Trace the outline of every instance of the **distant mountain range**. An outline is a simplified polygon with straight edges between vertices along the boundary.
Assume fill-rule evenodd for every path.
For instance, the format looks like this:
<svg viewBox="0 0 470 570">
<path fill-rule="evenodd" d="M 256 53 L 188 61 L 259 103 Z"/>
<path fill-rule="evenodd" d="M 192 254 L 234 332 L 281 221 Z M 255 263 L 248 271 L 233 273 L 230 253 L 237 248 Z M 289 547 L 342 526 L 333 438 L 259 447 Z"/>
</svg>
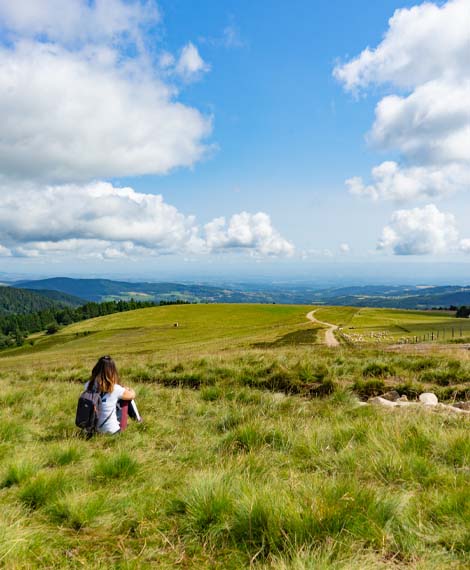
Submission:
<svg viewBox="0 0 470 570">
<path fill-rule="evenodd" d="M 44 289 L 63 292 L 80 298 L 86 301 L 127 300 L 131 298 L 144 301 L 177 300 L 183 300 L 197 302 L 231 302 L 235 303 L 246 302 L 266 302 L 269 295 L 262 292 L 241 291 L 213 286 L 194 284 L 168 283 L 135 283 L 116 281 L 104 279 L 76 279 L 60 277 L 40 280 L 15 282 L 15 286 L 25 289 L 40 290 Z"/>
<path fill-rule="evenodd" d="M 396 286 L 392 287 L 380 286 L 362 286 L 360 287 L 351 287 L 337 288 L 317 291 L 313 294 L 312 301 L 314 303 L 348 306 L 380 307 L 387 308 L 420 309 L 441 308 L 453 306 L 470 305 L 470 287 L 454 286 Z"/>
<path fill-rule="evenodd" d="M 30 281 L 18 281 L 14 285 L 23 289 L 33 290 L 43 295 L 47 294 L 51 298 L 52 292 L 62 293 L 68 296 L 58 300 L 64 302 L 78 302 L 129 299 L 152 301 L 169 300 L 184 300 L 194 302 L 309 304 L 322 304 L 417 309 L 470 305 L 470 286 L 358 286 L 323 289 L 300 285 L 251 285 L 221 286 L 217 287 L 204 284 L 160 283 L 150 283 L 146 282 L 134 283 L 104 279 L 76 279 L 59 277 Z"/>
</svg>

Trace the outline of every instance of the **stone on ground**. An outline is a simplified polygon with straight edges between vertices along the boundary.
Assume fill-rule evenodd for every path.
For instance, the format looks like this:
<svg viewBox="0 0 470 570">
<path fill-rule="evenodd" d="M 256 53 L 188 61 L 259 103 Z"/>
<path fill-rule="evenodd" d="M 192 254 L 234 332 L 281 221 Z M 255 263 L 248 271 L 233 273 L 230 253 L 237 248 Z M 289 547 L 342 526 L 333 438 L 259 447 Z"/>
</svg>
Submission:
<svg viewBox="0 0 470 570">
<path fill-rule="evenodd" d="M 395 390 L 391 390 L 381 395 L 380 397 L 393 402 L 398 400 L 401 398 L 400 397 L 399 393 Z"/>
<path fill-rule="evenodd" d="M 373 397 L 368 400 L 371 404 L 384 406 L 387 407 L 396 407 L 398 404 L 395 402 L 390 400 L 383 397 L 377 396 L 379 397 Z"/>
<path fill-rule="evenodd" d="M 438 404 L 438 400 L 437 396 L 433 393 L 421 393 L 419 397 L 419 401 L 425 405 L 427 405 L 434 406 Z"/>
<path fill-rule="evenodd" d="M 470 411 L 470 402 L 457 402 L 452 405 L 452 406 L 456 408 L 468 411 Z"/>
</svg>

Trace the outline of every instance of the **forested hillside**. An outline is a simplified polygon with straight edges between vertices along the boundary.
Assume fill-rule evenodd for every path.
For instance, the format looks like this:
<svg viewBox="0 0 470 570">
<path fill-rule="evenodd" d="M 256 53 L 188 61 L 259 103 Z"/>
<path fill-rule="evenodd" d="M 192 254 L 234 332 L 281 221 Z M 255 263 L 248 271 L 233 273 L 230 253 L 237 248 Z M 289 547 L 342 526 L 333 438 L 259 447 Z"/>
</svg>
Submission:
<svg viewBox="0 0 470 570">
<path fill-rule="evenodd" d="M 76 307 L 84 303 L 82 300 L 67 294 L 56 291 L 39 290 L 34 292 L 29 290 L 10 287 L 0 287 L 0 315 L 19 314 L 26 314 L 55 308 Z"/>
<path fill-rule="evenodd" d="M 0 315 L 0 348 L 7 348 L 15 345 L 21 346 L 29 334 L 46 330 L 48 334 L 53 334 L 58 331 L 60 326 L 100 316 L 153 306 L 152 302 L 138 302 L 132 301 L 113 301 L 101 303 L 87 303 L 77 308 L 56 306 L 49 307 L 40 311 L 33 312 L 26 314 L 14 314 Z"/>
<path fill-rule="evenodd" d="M 78 307 L 86 303 L 86 299 L 63 292 L 54 290 L 40 289 L 34 291 L 41 296 L 48 298 L 62 305 L 72 307 Z"/>
</svg>

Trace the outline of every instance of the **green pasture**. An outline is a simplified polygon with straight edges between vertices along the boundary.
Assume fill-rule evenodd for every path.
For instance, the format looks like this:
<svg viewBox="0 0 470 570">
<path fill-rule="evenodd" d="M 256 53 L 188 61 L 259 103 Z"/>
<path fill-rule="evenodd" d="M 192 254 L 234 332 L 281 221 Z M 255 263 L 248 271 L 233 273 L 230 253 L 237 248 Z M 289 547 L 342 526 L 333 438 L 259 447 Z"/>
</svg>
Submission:
<svg viewBox="0 0 470 570">
<path fill-rule="evenodd" d="M 392 388 L 414 401 L 422 391 L 434 391 L 441 401 L 466 400 L 470 395 L 470 355 L 454 346 L 448 352 L 413 354 L 389 351 L 381 345 L 324 347 L 321 328 L 305 318 L 312 307 L 269 305 L 182 305 L 158 307 L 111 315 L 71 325 L 53 335 L 35 336 L 34 344 L 0 353 L 0 568 L 7 570 L 74 570 L 80 568 L 112 569 L 279 570 L 464 570 L 470 566 L 469 417 L 422 409 L 383 410 L 358 403 Z M 75 403 L 97 357 L 109 352 L 117 361 L 123 384 L 135 387 L 144 424 L 133 424 L 119 437 L 99 436 L 88 442 L 81 438 L 74 426 Z M 353 318 L 361 310 L 322 308 L 317 317 L 326 320 Z M 404 326 L 427 324 L 425 317 L 451 320 L 447 316 L 402 312 Z M 359 315 L 363 323 L 377 323 L 380 311 Z"/>
<path fill-rule="evenodd" d="M 346 339 L 354 343 L 365 343 L 370 342 L 383 343 L 400 341 L 446 341 L 470 336 L 470 319 L 457 319 L 447 312 L 443 311 L 419 311 L 392 309 L 362 308 L 353 307 L 327 307 L 316 310 L 315 315 L 319 320 L 338 325 Z"/>
<path fill-rule="evenodd" d="M 168 358 L 177 359 L 184 356 L 211 354 L 242 349 L 258 342 L 273 342 L 281 340 L 291 332 L 320 328 L 305 319 L 310 307 L 282 305 L 266 305 L 203 304 L 197 305 L 173 305 L 143 309 L 91 319 L 66 327 L 54 335 L 35 336 L 31 345 L 28 341 L 23 347 L 0 352 L 0 367 L 16 366 L 18 359 L 25 365 L 55 364 L 60 366 L 64 362 L 89 362 L 103 354 L 112 354 L 117 357 L 129 355 L 133 357 L 150 355 L 154 358 Z"/>
<path fill-rule="evenodd" d="M 305 319 L 312 306 L 236 304 L 174 305 L 148 308 L 91 319 L 65 327 L 54 335 L 33 334 L 23 347 L 0 351 L 0 370 L 20 366 L 61 366 L 66 363 L 74 366 L 89 365 L 99 356 L 108 353 L 123 359 L 170 359 L 175 361 L 198 356 L 235 353 L 247 349 L 283 349 L 293 346 L 313 347 L 322 343 L 324 338 L 323 327 Z M 470 336 L 470 319 L 454 319 L 447 313 L 438 312 L 342 307 L 322 307 L 315 310 L 315 315 L 319 320 L 339 325 L 338 339 L 350 344 L 383 344 L 407 341 L 458 341 Z"/>
</svg>

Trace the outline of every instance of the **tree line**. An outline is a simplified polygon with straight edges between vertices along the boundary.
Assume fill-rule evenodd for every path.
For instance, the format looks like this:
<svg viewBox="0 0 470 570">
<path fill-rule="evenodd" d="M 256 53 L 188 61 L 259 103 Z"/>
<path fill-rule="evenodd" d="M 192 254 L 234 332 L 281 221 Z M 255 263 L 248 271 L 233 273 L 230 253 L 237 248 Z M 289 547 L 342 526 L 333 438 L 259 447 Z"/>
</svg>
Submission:
<svg viewBox="0 0 470 570">
<path fill-rule="evenodd" d="M 470 306 L 462 306 L 458 308 L 456 312 L 456 317 L 459 318 L 466 318 L 470 317 Z"/>
<path fill-rule="evenodd" d="M 13 346 L 22 346 L 29 334 L 45 331 L 49 334 L 54 334 L 63 326 L 88 319 L 115 313 L 156 306 L 157 303 L 149 301 L 138 301 L 131 300 L 108 301 L 99 303 L 89 302 L 77 308 L 68 307 L 50 308 L 26 314 L 16 314 L 0 316 L 0 348 L 5 348 Z M 187 301 L 175 300 L 177 301 L 160 301 L 158 305 L 187 304 Z"/>
</svg>

